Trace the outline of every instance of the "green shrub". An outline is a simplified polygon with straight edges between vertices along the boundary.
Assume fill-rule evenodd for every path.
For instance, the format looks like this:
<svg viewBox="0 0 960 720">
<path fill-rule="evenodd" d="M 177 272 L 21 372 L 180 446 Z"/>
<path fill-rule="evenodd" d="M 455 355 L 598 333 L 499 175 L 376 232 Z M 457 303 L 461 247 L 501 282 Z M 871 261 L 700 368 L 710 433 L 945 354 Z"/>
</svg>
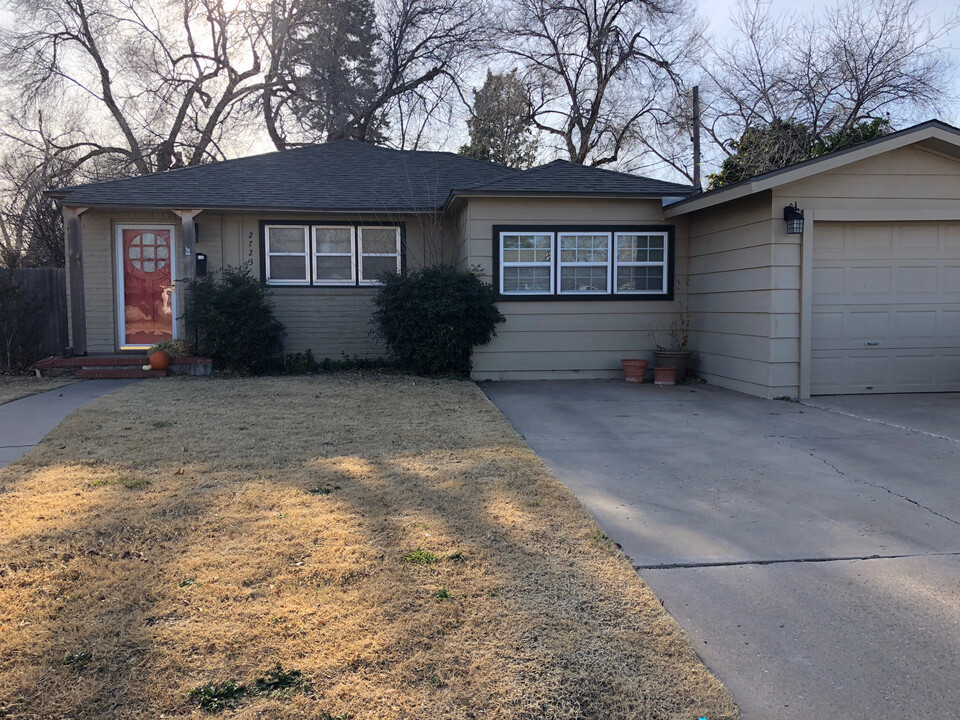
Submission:
<svg viewBox="0 0 960 720">
<path fill-rule="evenodd" d="M 154 353 L 160 351 L 166 352 L 171 358 L 188 357 L 191 355 L 191 348 L 189 344 L 186 340 L 178 339 L 166 339 L 158 342 L 149 348 L 147 352 L 148 357 Z"/>
<path fill-rule="evenodd" d="M 472 272 L 460 271 L 446 265 L 436 265 L 400 274 L 386 273 L 379 278 L 382 284 L 375 301 L 374 324 L 401 368 L 425 375 L 444 374 L 468 375 L 471 367 L 471 351 L 474 346 L 487 344 L 495 334 L 495 325 L 506 320 L 495 305 L 498 298 L 496 291 Z"/>
<path fill-rule="evenodd" d="M 270 356 L 280 351 L 284 327 L 274 316 L 268 289 L 250 273 L 249 266 L 225 268 L 219 273 L 199 278 L 191 282 L 187 307 L 184 317 L 189 328 L 196 338 L 195 344 L 199 353 L 212 359 L 216 367 L 242 372 L 262 372 L 269 368 Z"/>
</svg>

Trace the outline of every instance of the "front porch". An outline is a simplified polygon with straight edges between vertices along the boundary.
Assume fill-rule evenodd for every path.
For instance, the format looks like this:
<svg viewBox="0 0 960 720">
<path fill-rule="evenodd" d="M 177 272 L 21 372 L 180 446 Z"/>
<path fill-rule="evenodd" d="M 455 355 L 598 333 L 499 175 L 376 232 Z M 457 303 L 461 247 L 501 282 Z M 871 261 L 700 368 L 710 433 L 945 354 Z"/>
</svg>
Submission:
<svg viewBox="0 0 960 720">
<path fill-rule="evenodd" d="M 184 357 L 172 358 L 169 369 L 159 370 L 144 370 L 143 366 L 149 363 L 148 355 L 137 353 L 124 353 L 122 354 L 107 354 L 67 357 L 50 357 L 36 363 L 35 367 L 40 371 L 59 369 L 74 370 L 76 378 L 85 379 L 111 379 L 165 377 L 170 374 L 184 374 L 202 376 L 209 376 L 212 372 L 212 359 L 197 357 Z"/>
</svg>

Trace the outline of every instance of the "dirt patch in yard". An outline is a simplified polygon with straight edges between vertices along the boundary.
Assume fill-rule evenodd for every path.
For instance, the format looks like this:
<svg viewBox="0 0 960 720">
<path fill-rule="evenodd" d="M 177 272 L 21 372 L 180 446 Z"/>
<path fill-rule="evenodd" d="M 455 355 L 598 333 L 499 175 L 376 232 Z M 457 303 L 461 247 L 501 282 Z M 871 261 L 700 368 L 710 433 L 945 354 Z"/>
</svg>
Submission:
<svg viewBox="0 0 960 720">
<path fill-rule="evenodd" d="M 61 378 L 43 377 L 39 378 L 29 375 L 0 375 L 0 405 L 25 397 L 50 390 L 74 382 L 73 378 Z"/>
<path fill-rule="evenodd" d="M 679 627 L 569 491 L 552 476 L 473 383 L 390 377 L 341 376 L 313 379 L 174 379 L 141 383 L 99 399 L 74 414 L 21 461 L 0 472 L 0 716 L 11 718 L 175 718 L 199 715 L 202 696 L 222 698 L 227 717 L 246 718 L 571 718 L 736 718 L 728 693 L 699 661 Z M 279 664 L 302 673 L 303 681 L 281 689 L 253 682 Z M 226 680 L 247 686 L 243 692 L 213 686 L 188 697 L 191 689 Z"/>
</svg>

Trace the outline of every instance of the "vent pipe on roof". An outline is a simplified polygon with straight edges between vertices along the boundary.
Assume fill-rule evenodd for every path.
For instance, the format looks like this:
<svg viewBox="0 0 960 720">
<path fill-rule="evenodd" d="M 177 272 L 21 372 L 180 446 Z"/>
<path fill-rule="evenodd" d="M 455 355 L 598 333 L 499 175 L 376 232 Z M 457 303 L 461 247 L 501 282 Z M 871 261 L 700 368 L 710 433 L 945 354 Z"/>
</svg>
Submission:
<svg viewBox="0 0 960 720">
<path fill-rule="evenodd" d="M 701 181 L 701 163 L 700 130 L 701 120 L 699 94 L 699 86 L 694 86 L 693 91 L 693 185 L 698 190 L 702 190 Z"/>
</svg>

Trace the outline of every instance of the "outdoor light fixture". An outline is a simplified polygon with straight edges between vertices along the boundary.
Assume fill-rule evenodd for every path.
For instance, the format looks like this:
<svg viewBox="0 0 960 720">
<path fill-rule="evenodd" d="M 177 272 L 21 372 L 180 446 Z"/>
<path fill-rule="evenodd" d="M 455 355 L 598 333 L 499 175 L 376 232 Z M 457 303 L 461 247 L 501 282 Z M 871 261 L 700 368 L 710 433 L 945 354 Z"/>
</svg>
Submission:
<svg viewBox="0 0 960 720">
<path fill-rule="evenodd" d="M 786 230 L 787 234 L 798 235 L 802 235 L 804 226 L 804 216 L 803 211 L 799 209 L 796 202 L 784 208 L 784 219 L 786 223 Z"/>
</svg>

